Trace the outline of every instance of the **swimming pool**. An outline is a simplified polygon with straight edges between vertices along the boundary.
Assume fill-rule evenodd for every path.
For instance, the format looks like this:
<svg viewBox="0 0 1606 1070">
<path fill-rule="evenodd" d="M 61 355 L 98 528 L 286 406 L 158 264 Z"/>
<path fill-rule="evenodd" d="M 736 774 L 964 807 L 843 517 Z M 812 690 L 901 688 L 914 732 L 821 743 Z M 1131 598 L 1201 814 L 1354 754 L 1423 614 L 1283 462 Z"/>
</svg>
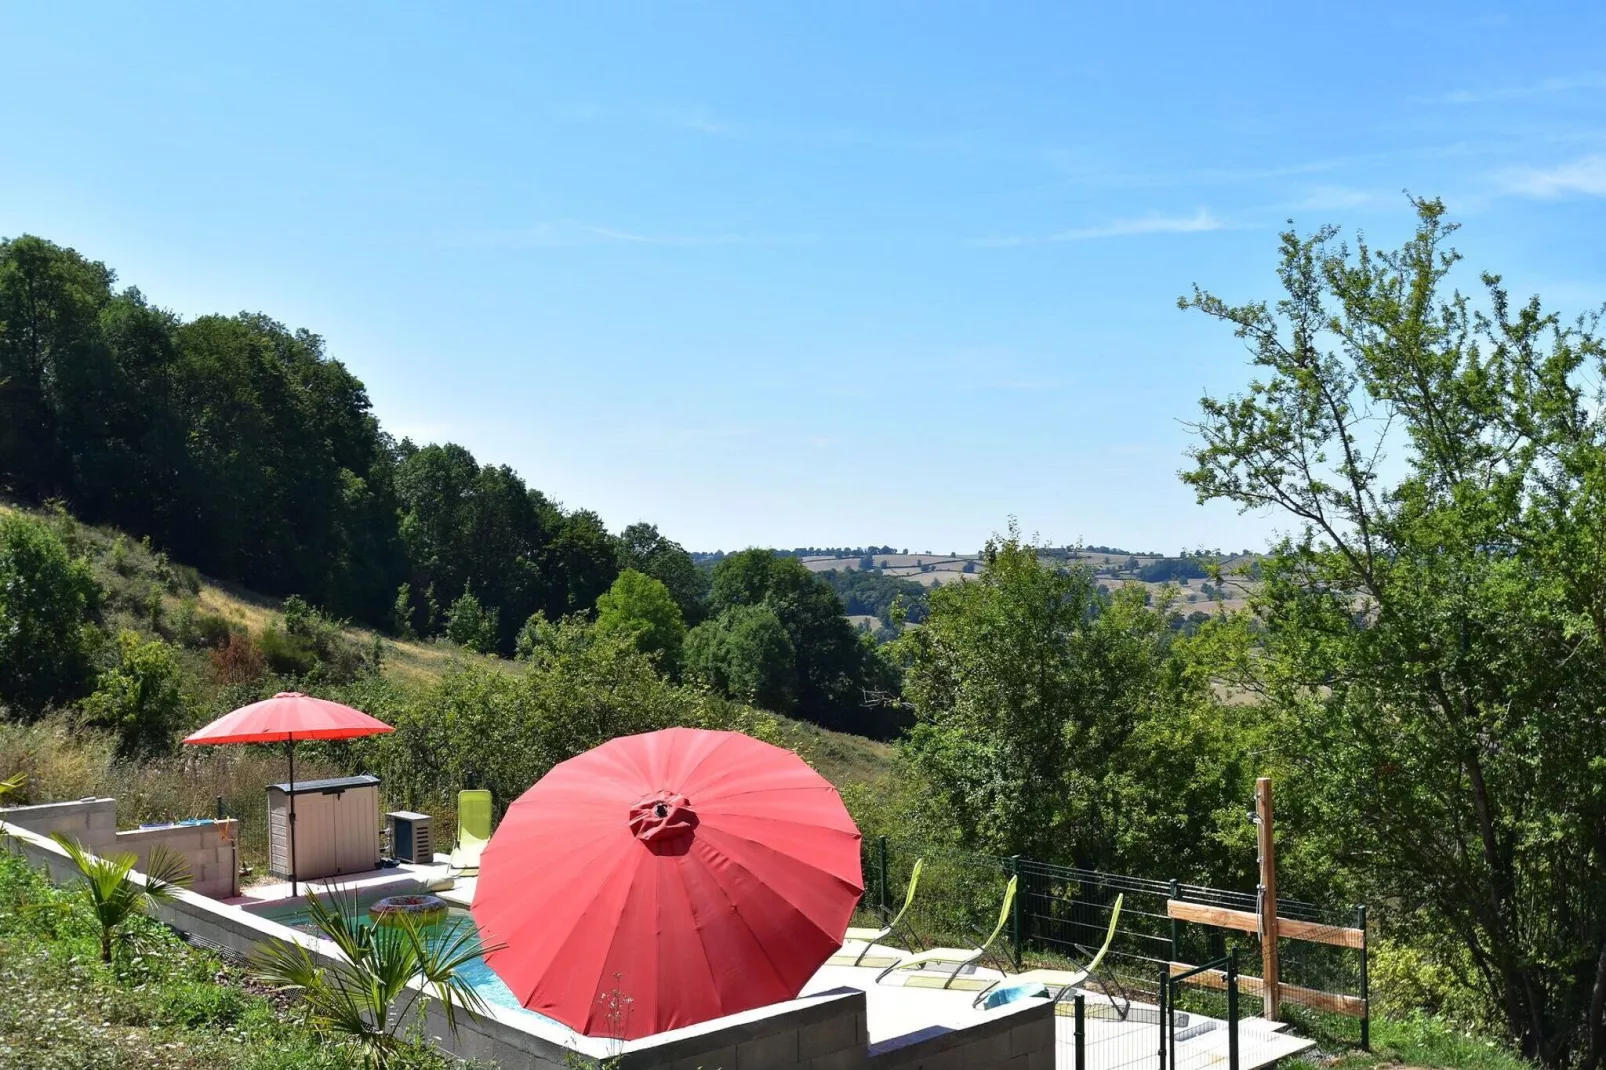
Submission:
<svg viewBox="0 0 1606 1070">
<path fill-rule="evenodd" d="M 458 972 L 486 1003 L 550 1022 L 549 1018 L 524 1008 L 500 977 L 478 955 L 458 968 Z M 261 917 L 311 935 L 322 936 L 309 913 L 304 907 L 293 905 L 261 911 Z M 469 911 L 457 906 L 450 906 L 445 920 L 423 929 L 426 940 L 443 935 L 455 924 L 464 925 L 471 931 L 477 944 L 479 939 L 478 931 Z M 360 903 L 358 909 L 360 919 L 366 927 L 374 924 L 368 913 L 369 903 Z"/>
</svg>

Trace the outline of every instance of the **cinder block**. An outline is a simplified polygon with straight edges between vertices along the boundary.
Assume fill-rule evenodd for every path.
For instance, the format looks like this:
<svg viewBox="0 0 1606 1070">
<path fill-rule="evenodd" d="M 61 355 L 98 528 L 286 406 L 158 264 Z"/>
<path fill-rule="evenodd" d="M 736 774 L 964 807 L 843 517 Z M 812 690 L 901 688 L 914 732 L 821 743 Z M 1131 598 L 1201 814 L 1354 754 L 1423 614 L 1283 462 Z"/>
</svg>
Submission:
<svg viewBox="0 0 1606 1070">
<path fill-rule="evenodd" d="M 867 1050 L 861 1046 L 816 1056 L 807 1063 L 809 1070 L 865 1070 L 869 1065 Z"/>
<path fill-rule="evenodd" d="M 734 1070 L 737 1066 L 737 1049 L 733 1045 L 680 1058 L 671 1064 L 671 1070 Z"/>
<path fill-rule="evenodd" d="M 787 1029 L 746 1041 L 737 1046 L 735 1064 L 725 1070 L 772 1070 L 795 1067 L 799 1061 L 799 1039 L 796 1029 Z"/>
<path fill-rule="evenodd" d="M 1052 1053 L 1055 1041 L 1055 1022 L 1052 1014 L 1045 1014 L 1014 1026 L 1009 1032 L 1009 1048 L 1006 1054 L 1010 1056 L 1022 1054 L 1026 1054 L 1045 1049 Z"/>
<path fill-rule="evenodd" d="M 998 1033 L 978 1036 L 955 1051 L 961 1053 L 963 1062 L 966 1067 L 995 1067 L 1004 1064 L 1012 1057 L 1012 1033 Z"/>
<path fill-rule="evenodd" d="M 1027 1057 L 1026 1070 L 1056 1070 L 1056 1061 L 1055 1052 L 1051 1049 L 1030 1053 Z"/>
<path fill-rule="evenodd" d="M 831 1018 L 802 1026 L 798 1029 L 798 1060 L 807 1061 L 818 1056 L 857 1046 L 863 1047 L 863 1039 L 857 1034 L 857 1016 L 852 1013 L 841 1013 Z"/>
<path fill-rule="evenodd" d="M 117 818 L 115 807 L 101 807 L 89 811 L 82 816 L 82 827 L 88 830 L 106 830 L 116 832 Z"/>
</svg>

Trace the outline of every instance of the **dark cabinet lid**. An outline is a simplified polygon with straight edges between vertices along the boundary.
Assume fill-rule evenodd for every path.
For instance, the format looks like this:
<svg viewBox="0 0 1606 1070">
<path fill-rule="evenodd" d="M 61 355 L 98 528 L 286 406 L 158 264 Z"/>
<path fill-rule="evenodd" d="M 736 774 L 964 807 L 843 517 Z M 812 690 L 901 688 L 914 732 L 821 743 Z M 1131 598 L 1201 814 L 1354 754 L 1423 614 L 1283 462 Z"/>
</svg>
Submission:
<svg viewBox="0 0 1606 1070">
<path fill-rule="evenodd" d="M 276 791 L 284 795 L 323 794 L 336 794 L 355 788 L 377 786 L 380 782 L 378 777 L 366 774 L 355 776 L 296 782 L 293 791 L 288 783 L 272 784 L 266 789 L 271 792 Z"/>
</svg>

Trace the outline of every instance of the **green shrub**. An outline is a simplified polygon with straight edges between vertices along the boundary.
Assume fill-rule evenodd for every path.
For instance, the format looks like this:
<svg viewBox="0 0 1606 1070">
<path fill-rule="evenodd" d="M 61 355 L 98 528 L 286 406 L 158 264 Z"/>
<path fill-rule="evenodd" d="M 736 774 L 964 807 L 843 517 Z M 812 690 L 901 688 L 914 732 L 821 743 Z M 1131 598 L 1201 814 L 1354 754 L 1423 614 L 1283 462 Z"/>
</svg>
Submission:
<svg viewBox="0 0 1606 1070">
<path fill-rule="evenodd" d="M 318 661 L 316 652 L 305 639 L 288 633 L 275 625 L 269 625 L 260 635 L 257 645 L 269 669 L 278 675 L 298 677 L 310 674 Z"/>
<path fill-rule="evenodd" d="M 37 714 L 48 705 L 67 701 L 86 693 L 93 681 L 92 660 L 100 635 L 91 622 L 102 601 L 102 591 L 92 577 L 87 561 L 70 555 L 64 542 L 44 523 L 18 514 L 0 515 L 0 702 L 9 703 L 25 714 Z"/>
<path fill-rule="evenodd" d="M 228 619 L 219 614 L 201 610 L 193 596 L 183 599 L 173 621 L 174 637 L 183 646 L 192 648 L 215 649 L 227 644 L 234 630 Z"/>
<path fill-rule="evenodd" d="M 452 605 L 448 613 L 446 635 L 449 640 L 469 650 L 481 653 L 494 653 L 497 648 L 497 638 L 499 627 L 499 611 L 495 606 L 487 610 L 465 585 L 464 592 Z"/>
<path fill-rule="evenodd" d="M 117 637 L 118 662 L 101 675 L 96 691 L 85 701 L 84 708 L 91 721 L 118 732 L 121 755 L 130 756 L 165 752 L 171 748 L 173 734 L 182 725 L 185 707 L 180 687 L 181 670 L 171 648 L 159 640 L 143 641 L 137 633 L 124 629 Z"/>
</svg>

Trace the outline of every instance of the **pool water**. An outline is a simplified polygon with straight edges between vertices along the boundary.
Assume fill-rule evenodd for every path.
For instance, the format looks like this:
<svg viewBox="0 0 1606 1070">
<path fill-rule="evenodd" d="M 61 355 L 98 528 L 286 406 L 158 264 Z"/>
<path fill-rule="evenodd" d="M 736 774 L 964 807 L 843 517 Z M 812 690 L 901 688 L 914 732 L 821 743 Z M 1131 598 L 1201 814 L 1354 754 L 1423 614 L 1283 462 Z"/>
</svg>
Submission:
<svg viewBox="0 0 1606 1070">
<path fill-rule="evenodd" d="M 504 982 L 485 962 L 482 956 L 476 956 L 460 966 L 457 972 L 479 995 L 488 1004 L 545 1019 L 542 1015 L 524 1008 Z M 304 909 L 288 909 L 279 911 L 266 911 L 261 916 L 282 925 L 316 936 L 321 935 L 309 912 Z M 478 931 L 469 911 L 452 905 L 445 920 L 423 930 L 427 941 L 432 934 L 441 935 L 455 923 L 465 926 L 472 932 L 477 944 Z M 367 912 L 368 903 L 359 906 L 361 922 L 367 927 L 374 923 Z"/>
</svg>

